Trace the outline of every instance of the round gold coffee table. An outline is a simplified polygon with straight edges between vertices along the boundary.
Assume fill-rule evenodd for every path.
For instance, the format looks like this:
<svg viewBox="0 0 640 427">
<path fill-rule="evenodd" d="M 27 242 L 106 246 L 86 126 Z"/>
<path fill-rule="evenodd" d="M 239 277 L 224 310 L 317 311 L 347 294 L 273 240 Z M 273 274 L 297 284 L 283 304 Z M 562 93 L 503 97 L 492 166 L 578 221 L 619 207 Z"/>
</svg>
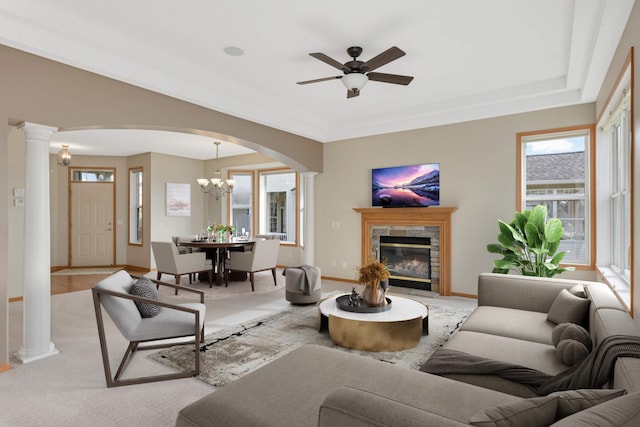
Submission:
<svg viewBox="0 0 640 427">
<path fill-rule="evenodd" d="M 324 300 L 319 304 L 320 322 L 320 330 L 327 328 L 330 336 L 334 343 L 345 348 L 375 352 L 404 350 L 416 347 L 422 335 L 428 334 L 428 308 L 423 304 L 410 299 L 391 295 L 391 308 L 387 311 L 372 313 L 360 313 L 343 310 L 338 307 L 335 300 L 341 295 Z"/>
</svg>

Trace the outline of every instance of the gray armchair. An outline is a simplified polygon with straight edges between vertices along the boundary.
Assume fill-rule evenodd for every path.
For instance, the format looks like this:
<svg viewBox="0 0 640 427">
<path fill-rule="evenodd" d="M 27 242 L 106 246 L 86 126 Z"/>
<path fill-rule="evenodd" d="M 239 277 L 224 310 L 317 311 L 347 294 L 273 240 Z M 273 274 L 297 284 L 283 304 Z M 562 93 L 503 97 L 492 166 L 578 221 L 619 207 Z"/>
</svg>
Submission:
<svg viewBox="0 0 640 427">
<path fill-rule="evenodd" d="M 213 273 L 211 260 L 206 259 L 206 254 L 203 252 L 199 252 L 180 254 L 176 245 L 172 242 L 151 242 L 157 269 L 157 280 L 161 280 L 162 274 L 169 274 L 175 276 L 176 284 L 179 285 L 181 275 L 189 274 L 189 283 L 192 284 L 192 274 L 208 271 L 208 276 L 210 287 L 213 287 Z M 176 294 L 178 293 L 178 289 L 176 289 Z"/>
<path fill-rule="evenodd" d="M 157 287 L 162 285 L 194 293 L 199 296 L 199 302 L 172 304 L 145 297 L 133 295 L 129 293 L 137 278 L 130 276 L 126 271 L 121 270 L 97 283 L 92 289 L 94 305 L 107 387 L 112 387 L 196 376 L 200 370 L 200 344 L 204 339 L 204 321 L 205 315 L 204 292 L 188 288 L 153 280 Z M 194 336 L 194 369 L 186 372 L 122 379 L 120 378 L 125 368 L 137 350 L 155 349 L 177 345 L 175 341 L 167 343 L 159 343 L 140 346 L 141 343 L 166 340 Z M 115 374 L 112 378 L 102 308 L 106 311 L 121 333 L 130 342 Z M 153 317 L 143 317 L 135 303 L 142 303 L 161 307 Z"/>
<path fill-rule="evenodd" d="M 254 282 L 254 273 L 267 270 L 271 270 L 274 281 L 274 285 L 277 286 L 276 269 L 277 260 L 280 244 L 280 240 L 257 240 L 250 251 L 240 252 L 230 252 L 230 257 L 228 265 L 228 270 L 236 271 L 249 272 L 252 291 L 255 291 Z M 225 286 L 228 286 L 228 280 L 225 280 Z"/>
</svg>

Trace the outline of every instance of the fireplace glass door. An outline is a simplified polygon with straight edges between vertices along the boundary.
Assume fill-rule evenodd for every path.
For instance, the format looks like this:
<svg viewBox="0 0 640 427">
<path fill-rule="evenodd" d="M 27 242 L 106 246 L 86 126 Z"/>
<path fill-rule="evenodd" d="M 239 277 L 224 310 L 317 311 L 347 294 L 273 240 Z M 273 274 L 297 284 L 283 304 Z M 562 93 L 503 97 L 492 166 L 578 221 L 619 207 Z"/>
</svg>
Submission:
<svg viewBox="0 0 640 427">
<path fill-rule="evenodd" d="M 431 274 L 430 239 L 425 237 L 387 236 L 380 236 L 380 249 L 379 254 L 380 260 L 386 264 L 391 274 L 389 281 L 390 286 L 398 286 L 426 290 L 431 290 Z"/>
</svg>

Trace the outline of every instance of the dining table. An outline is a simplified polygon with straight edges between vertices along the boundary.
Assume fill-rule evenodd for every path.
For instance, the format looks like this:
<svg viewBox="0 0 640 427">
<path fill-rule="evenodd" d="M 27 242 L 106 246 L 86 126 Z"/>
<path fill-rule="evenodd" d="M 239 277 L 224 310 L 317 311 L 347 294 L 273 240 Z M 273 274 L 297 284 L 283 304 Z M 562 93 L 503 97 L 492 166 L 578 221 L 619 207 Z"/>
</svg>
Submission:
<svg viewBox="0 0 640 427">
<path fill-rule="evenodd" d="M 223 284 L 225 279 L 225 261 L 228 257 L 230 251 L 235 250 L 244 251 L 253 247 L 255 240 L 251 239 L 239 239 L 234 238 L 224 241 L 201 240 L 185 241 L 180 242 L 176 245 L 184 247 L 197 248 L 206 252 L 206 257 L 212 260 L 213 274 L 215 278 L 216 285 L 219 286 Z"/>
</svg>

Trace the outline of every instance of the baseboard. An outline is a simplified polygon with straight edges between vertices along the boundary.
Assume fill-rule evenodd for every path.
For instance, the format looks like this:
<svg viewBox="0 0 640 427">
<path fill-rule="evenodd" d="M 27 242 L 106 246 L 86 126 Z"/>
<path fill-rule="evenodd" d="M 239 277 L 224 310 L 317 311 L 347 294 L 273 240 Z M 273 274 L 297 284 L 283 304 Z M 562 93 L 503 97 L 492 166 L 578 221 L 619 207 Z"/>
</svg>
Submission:
<svg viewBox="0 0 640 427">
<path fill-rule="evenodd" d="M 9 298 L 9 302 L 13 302 L 22 301 L 23 299 L 23 297 L 21 296 L 17 296 L 19 297 L 15 297 Z"/>
<path fill-rule="evenodd" d="M 466 298 L 477 299 L 478 297 L 478 296 L 474 294 L 470 294 L 457 292 L 452 292 L 451 291 L 450 296 L 464 297 Z"/>
<path fill-rule="evenodd" d="M 357 280 L 353 279 L 347 279 L 334 277 L 321 275 L 321 279 L 348 283 L 353 283 L 357 284 L 359 283 Z"/>
<path fill-rule="evenodd" d="M 7 371 L 11 369 L 11 364 L 9 363 L 7 363 L 3 365 L 0 365 L 0 373 L 3 372 Z"/>
</svg>

